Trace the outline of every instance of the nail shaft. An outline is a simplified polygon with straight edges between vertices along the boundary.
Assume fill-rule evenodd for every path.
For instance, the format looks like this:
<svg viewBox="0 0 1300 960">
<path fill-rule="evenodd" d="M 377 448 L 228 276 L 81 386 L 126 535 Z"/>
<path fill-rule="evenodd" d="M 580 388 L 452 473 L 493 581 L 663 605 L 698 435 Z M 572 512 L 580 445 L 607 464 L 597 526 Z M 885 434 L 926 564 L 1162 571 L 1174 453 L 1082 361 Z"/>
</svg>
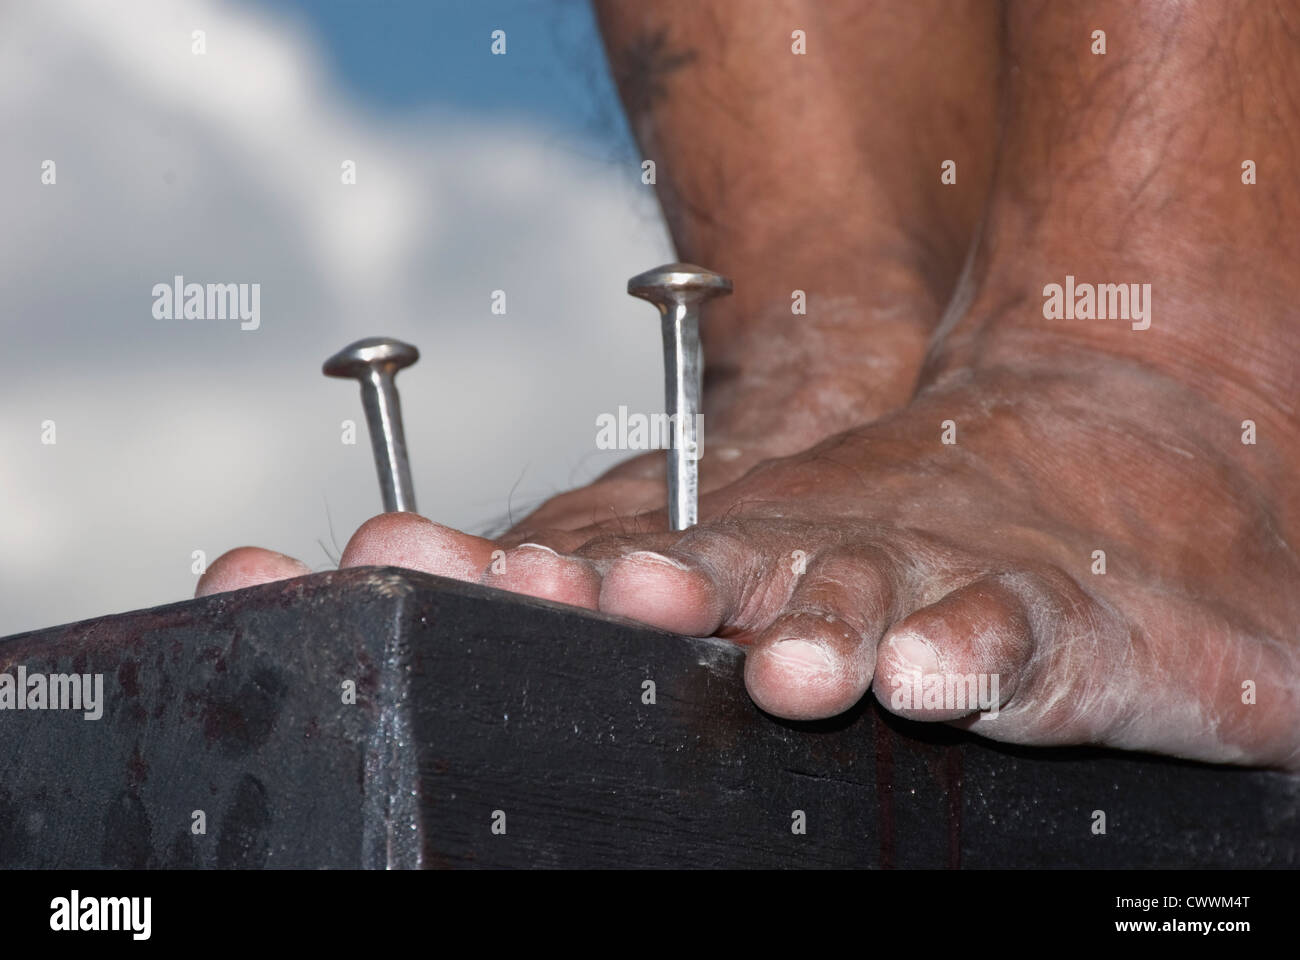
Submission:
<svg viewBox="0 0 1300 960">
<path fill-rule="evenodd" d="M 361 381 L 361 395 L 380 483 L 383 505 L 386 512 L 416 512 L 415 498 L 402 422 L 399 397 L 392 374 L 377 372 L 372 377 Z"/>
<path fill-rule="evenodd" d="M 660 310 L 662 323 L 666 408 L 672 427 L 672 439 L 667 451 L 668 512 L 670 529 L 681 532 L 698 522 L 699 462 L 703 452 L 701 392 L 704 361 L 699 328 L 702 302 L 713 297 L 731 293 L 732 285 L 729 279 L 695 265 L 676 263 L 662 266 L 632 278 L 628 283 L 629 294 L 651 302 Z"/>
<path fill-rule="evenodd" d="M 671 530 L 683 530 L 698 523 L 698 474 L 701 437 L 697 431 L 701 400 L 703 360 L 699 334 L 699 308 L 697 303 L 677 303 L 664 311 L 662 326 L 663 337 L 666 410 L 673 429 L 672 442 L 667 451 L 668 510 Z"/>
<path fill-rule="evenodd" d="M 369 338 L 351 344 L 325 362 L 323 372 L 330 376 L 358 379 L 378 475 L 385 512 L 417 511 L 401 414 L 400 402 L 394 378 L 397 371 L 416 362 L 420 355 L 414 346 L 389 338 Z"/>
</svg>

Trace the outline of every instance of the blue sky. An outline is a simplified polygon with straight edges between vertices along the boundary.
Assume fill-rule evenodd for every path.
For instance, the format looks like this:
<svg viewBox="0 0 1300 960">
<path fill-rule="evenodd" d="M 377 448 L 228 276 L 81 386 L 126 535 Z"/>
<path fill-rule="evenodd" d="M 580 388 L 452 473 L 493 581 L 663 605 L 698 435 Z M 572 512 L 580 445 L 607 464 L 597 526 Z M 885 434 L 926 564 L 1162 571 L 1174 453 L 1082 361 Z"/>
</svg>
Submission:
<svg viewBox="0 0 1300 960">
<path fill-rule="evenodd" d="M 338 84 L 372 110 L 403 111 L 437 108 L 459 110 L 482 116 L 522 116 L 611 151 L 625 149 L 629 141 L 588 0 L 239 0 L 245 4 L 290 17 L 317 39 Z M 490 35 L 495 28 L 507 31 L 507 55 L 490 54 Z"/>
</svg>

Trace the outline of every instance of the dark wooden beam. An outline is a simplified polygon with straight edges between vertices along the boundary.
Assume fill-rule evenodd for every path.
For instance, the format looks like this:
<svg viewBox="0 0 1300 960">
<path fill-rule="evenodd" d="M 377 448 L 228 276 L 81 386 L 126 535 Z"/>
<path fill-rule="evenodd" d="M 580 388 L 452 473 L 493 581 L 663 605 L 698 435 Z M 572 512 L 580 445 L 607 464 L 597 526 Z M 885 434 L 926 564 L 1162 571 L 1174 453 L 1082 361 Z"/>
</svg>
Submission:
<svg viewBox="0 0 1300 960">
<path fill-rule="evenodd" d="M 983 866 L 1296 865 L 1300 855 L 1300 783 L 1293 777 L 1100 751 L 1008 749 L 942 727 L 902 722 L 867 701 L 837 720 L 804 725 L 773 720 L 753 707 L 741 684 L 742 653 L 727 642 L 676 637 L 565 607 L 393 568 L 362 567 L 0 639 L 0 672 L 103 674 L 105 703 L 101 720 L 74 711 L 0 710 L 0 867 L 835 866 L 930 867 Z M 1092 833 L 1096 809 L 1106 814 L 1106 834 Z M 355 704 L 344 702 L 348 682 L 358 691 Z M 799 810 L 807 833 L 793 832 Z"/>
</svg>

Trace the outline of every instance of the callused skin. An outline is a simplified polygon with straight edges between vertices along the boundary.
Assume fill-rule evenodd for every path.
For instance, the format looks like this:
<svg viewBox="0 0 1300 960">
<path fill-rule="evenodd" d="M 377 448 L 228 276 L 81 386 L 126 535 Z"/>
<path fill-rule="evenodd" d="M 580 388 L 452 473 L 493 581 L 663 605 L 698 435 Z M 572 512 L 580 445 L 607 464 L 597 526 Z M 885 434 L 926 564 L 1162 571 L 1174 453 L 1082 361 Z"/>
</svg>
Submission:
<svg viewBox="0 0 1300 960">
<path fill-rule="evenodd" d="M 803 450 L 768 449 L 704 495 L 697 528 L 668 534 L 648 462 L 546 505 L 500 541 L 472 537 L 403 513 L 376 518 L 359 529 L 344 554 L 344 564 L 392 562 L 636 618 L 679 633 L 724 635 L 747 645 L 746 683 L 757 704 L 776 715 L 807 719 L 841 712 L 870 690 L 889 708 L 911 717 L 955 723 L 995 739 L 1024 744 L 1094 743 L 1209 761 L 1300 768 L 1300 418 L 1299 237 L 1286 226 L 1300 221 L 1300 125 L 1288 112 L 1300 99 L 1298 20 L 1276 4 L 1127 2 L 1076 5 L 1011 2 L 1005 8 L 1006 71 L 999 160 L 975 254 L 936 332 L 908 403 L 864 404 L 854 424 L 838 422 Z M 1150 283 L 1151 324 L 1138 330 L 1128 318 L 1047 319 L 1043 289 L 1069 275 L 1093 283 Z M 900 702 L 897 695 L 917 675 L 997 676 L 997 711 Z M 244 553 L 214 565 L 199 590 L 220 589 L 262 556 Z M 782 369 L 737 327 L 749 369 Z M 863 314 L 858 374 L 871 366 L 870 312 Z M 815 393 L 816 372 L 772 409 Z M 1096 28 L 1107 31 L 1107 53 L 1091 53 Z M 493 572 L 491 553 L 508 547 L 504 573 Z M 835 369 L 852 371 L 841 343 Z M 1242 179 L 1247 159 L 1259 180 Z"/>
</svg>

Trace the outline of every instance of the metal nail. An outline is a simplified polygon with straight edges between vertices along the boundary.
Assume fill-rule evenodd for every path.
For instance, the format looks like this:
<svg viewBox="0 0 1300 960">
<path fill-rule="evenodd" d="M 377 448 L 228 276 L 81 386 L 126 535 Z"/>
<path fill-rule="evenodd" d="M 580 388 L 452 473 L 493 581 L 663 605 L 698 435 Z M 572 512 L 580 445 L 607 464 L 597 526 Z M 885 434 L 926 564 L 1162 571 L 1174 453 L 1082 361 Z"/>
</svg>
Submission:
<svg viewBox="0 0 1300 960">
<path fill-rule="evenodd" d="M 394 378 L 399 370 L 415 363 L 419 358 L 419 350 L 414 346 L 391 338 L 373 337 L 354 342 L 325 361 L 322 371 L 328 376 L 357 379 L 361 386 L 361 394 L 379 478 L 385 512 L 417 511 L 401 417 L 400 404 Z"/>
<path fill-rule="evenodd" d="M 700 304 L 711 298 L 732 293 L 732 282 L 728 278 L 692 264 L 672 263 L 655 268 L 628 280 L 628 294 L 652 302 L 661 312 L 663 337 L 666 407 L 673 429 L 673 441 L 668 450 L 668 510 L 671 530 L 680 531 L 694 525 L 698 518 L 698 462 L 702 452 L 696 417 L 701 413 L 701 392 L 704 361 L 699 336 Z"/>
</svg>

